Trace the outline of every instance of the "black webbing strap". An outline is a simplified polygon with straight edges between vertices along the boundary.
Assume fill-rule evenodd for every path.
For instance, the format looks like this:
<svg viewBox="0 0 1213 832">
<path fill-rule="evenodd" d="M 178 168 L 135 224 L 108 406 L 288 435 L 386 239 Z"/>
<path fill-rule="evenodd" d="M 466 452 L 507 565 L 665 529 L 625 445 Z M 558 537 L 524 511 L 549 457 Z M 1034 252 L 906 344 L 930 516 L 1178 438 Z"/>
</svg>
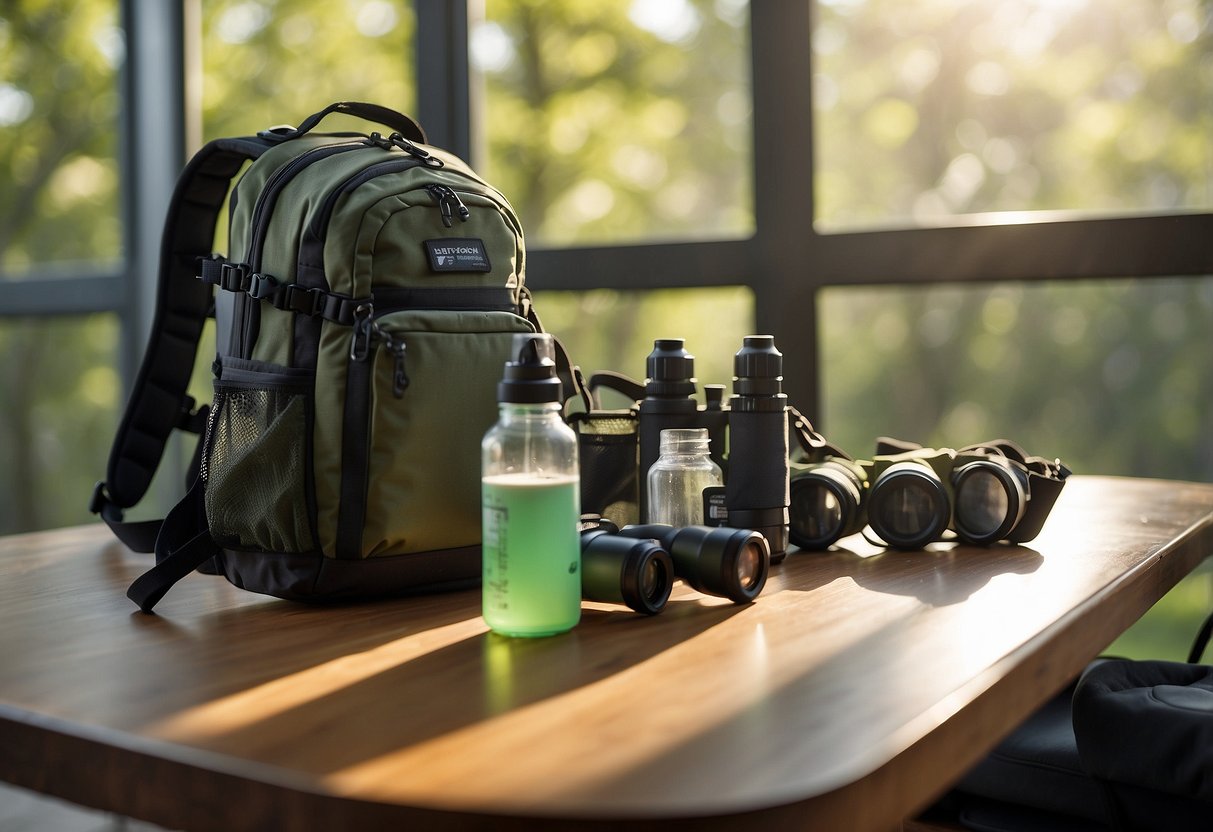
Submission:
<svg viewBox="0 0 1213 832">
<path fill-rule="evenodd" d="M 198 259 L 196 275 L 202 283 L 216 286 L 227 291 L 245 293 L 255 299 L 264 301 L 281 310 L 295 312 L 308 317 L 318 317 L 346 326 L 353 326 L 356 308 L 371 302 L 372 298 L 355 298 L 299 284 L 285 284 L 271 276 L 254 272 L 247 264 L 232 262 L 219 255 Z"/>
<path fill-rule="evenodd" d="M 178 179 L 163 230 L 155 312 L 142 364 L 112 447 L 105 481 L 96 485 L 90 506 L 126 545 L 137 551 L 152 551 L 161 521 L 125 522 L 122 513 L 142 500 L 159 465 L 169 436 L 176 427 L 203 433 L 207 409 L 193 410 L 193 401 L 186 394 L 201 334 L 212 303 L 213 287 L 195 279 L 196 259 L 211 252 L 216 224 L 233 179 L 245 162 L 258 157 L 274 143 L 257 137 L 218 139 L 209 143 L 194 156 Z"/>
<path fill-rule="evenodd" d="M 573 364 L 567 350 L 561 342 L 553 336 L 557 374 L 563 386 L 562 401 L 566 404 L 575 397 L 586 412 L 592 409 L 592 399 L 579 366 Z M 529 290 L 524 286 L 520 291 L 520 312 L 535 328 L 537 332 L 546 332 L 533 305 Z"/>
<path fill-rule="evenodd" d="M 1188 657 L 1187 661 L 1194 664 L 1202 661 L 1203 655 L 1213 633 L 1213 611 L 1204 621 L 1195 638 Z"/>
<path fill-rule="evenodd" d="M 829 442 L 796 407 L 789 405 L 787 411 L 790 433 L 792 439 L 804 454 L 805 459 L 817 461 L 827 456 L 850 460 L 851 456 L 837 446 Z M 790 446 L 790 451 L 796 451 L 795 446 Z"/>
<path fill-rule="evenodd" d="M 187 494 L 166 516 L 156 543 L 156 564 L 132 583 L 127 591 L 127 596 L 138 605 L 143 612 L 150 613 L 155 605 L 174 584 L 218 554 L 220 550 L 208 531 L 203 495 L 203 482 L 196 479 Z M 171 549 L 168 541 L 180 540 L 184 542 Z"/>
</svg>

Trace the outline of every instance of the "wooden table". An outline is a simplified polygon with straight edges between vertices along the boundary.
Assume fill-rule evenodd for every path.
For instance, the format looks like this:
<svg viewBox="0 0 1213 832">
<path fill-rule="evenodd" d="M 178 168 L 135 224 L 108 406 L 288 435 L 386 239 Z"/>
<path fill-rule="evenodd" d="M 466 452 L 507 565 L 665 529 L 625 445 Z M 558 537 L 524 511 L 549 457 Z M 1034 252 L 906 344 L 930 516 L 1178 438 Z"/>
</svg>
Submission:
<svg viewBox="0 0 1213 832">
<path fill-rule="evenodd" d="M 759 602 L 744 608 L 678 588 L 665 614 L 649 619 L 617 607 L 586 604 L 582 624 L 566 636 L 513 641 L 489 634 L 479 616 L 479 591 L 326 608 L 310 607 L 242 592 L 219 578 L 192 574 L 166 597 L 155 616 L 142 614 L 123 596 L 126 585 L 148 565 L 96 526 L 5 538 L 0 547 L 0 779 L 170 827 L 226 830 L 420 828 L 567 828 L 573 819 L 590 828 L 649 827 L 888 830 L 920 810 L 1213 550 L 1213 485 L 1073 476 L 1040 537 L 1030 547 L 941 547 L 922 553 L 883 553 L 851 538 L 851 548 L 825 554 L 793 554 L 776 570 Z"/>
</svg>

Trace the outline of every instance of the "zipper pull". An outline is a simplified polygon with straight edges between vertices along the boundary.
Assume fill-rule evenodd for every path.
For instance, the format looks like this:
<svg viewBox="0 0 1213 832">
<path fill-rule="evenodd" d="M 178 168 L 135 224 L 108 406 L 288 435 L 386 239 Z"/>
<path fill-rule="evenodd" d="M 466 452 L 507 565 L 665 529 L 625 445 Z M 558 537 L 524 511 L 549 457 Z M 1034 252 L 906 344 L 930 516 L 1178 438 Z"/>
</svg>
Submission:
<svg viewBox="0 0 1213 832">
<path fill-rule="evenodd" d="M 470 217 L 470 211 L 461 200 L 455 191 L 446 185 L 432 183 L 425 186 L 426 191 L 433 197 L 441 212 L 444 226 L 448 228 L 453 227 L 454 215 L 458 215 L 461 222 L 467 222 Z"/>
<path fill-rule="evenodd" d="M 402 398 L 405 391 L 409 385 L 410 381 L 407 375 L 405 361 L 406 346 L 403 340 L 398 340 L 387 337 L 386 346 L 392 353 L 394 357 L 393 384 L 393 392 L 396 398 Z"/>
<path fill-rule="evenodd" d="M 427 151 L 413 143 L 398 132 L 393 132 L 387 139 L 391 144 L 420 160 L 428 167 L 439 168 L 444 167 L 444 162 Z"/>
<path fill-rule="evenodd" d="M 349 356 L 351 361 L 364 361 L 369 356 L 372 336 L 374 311 L 373 304 L 368 303 L 357 306 L 354 312 L 354 319 Z"/>
</svg>

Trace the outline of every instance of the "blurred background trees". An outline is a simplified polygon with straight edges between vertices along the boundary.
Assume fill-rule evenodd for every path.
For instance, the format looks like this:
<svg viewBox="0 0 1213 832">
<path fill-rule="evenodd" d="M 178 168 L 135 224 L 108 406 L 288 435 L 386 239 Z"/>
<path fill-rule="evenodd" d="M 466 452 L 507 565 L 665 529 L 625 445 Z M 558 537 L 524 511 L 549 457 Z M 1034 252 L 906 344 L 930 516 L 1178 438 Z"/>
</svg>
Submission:
<svg viewBox="0 0 1213 832">
<path fill-rule="evenodd" d="M 1213 209 L 1213 3 L 1208 0 L 819 0 L 811 42 L 814 57 L 815 191 L 794 207 L 818 233 L 953 223 L 1031 221 L 1043 212 L 1148 213 Z M 880 433 L 951 447 L 1001 435 L 1069 463 L 1077 472 L 1213 479 L 1213 278 L 1166 280 L 829 289 L 819 299 L 824 398 L 820 424 L 836 442 L 862 456 Z M 487 0 L 474 10 L 469 51 L 477 87 L 476 166 L 515 202 L 533 247 L 746 237 L 754 232 L 748 14 L 746 0 Z M 117 272 L 124 258 L 119 137 L 123 40 L 116 0 L 3 0 L 0 20 L 0 284 L 49 274 Z M 201 105 L 192 143 L 298 120 L 332 100 L 370 100 L 413 110 L 416 21 L 407 0 L 200 0 L 201 48 L 192 70 Z M 119 318 L 99 315 L 0 321 L 0 533 L 84 522 L 90 484 L 101 476 L 124 396 L 117 366 Z M 654 337 L 685 336 L 702 382 L 729 382 L 732 352 L 755 326 L 752 297 L 740 273 L 735 289 L 551 292 L 534 285 L 540 315 L 586 369 L 616 369 L 640 378 Z M 788 355 L 785 370 L 793 375 L 802 356 Z M 207 396 L 204 372 L 195 389 Z"/>
</svg>

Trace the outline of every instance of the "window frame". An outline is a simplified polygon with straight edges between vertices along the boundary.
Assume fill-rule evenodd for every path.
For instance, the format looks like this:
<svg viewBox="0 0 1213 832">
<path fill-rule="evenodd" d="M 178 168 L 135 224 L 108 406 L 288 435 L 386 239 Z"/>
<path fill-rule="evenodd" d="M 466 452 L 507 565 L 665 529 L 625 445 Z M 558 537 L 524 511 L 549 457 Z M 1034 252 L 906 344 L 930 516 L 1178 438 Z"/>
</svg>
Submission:
<svg viewBox="0 0 1213 832">
<path fill-rule="evenodd" d="M 785 390 L 802 411 L 819 422 L 821 409 L 817 300 L 822 289 L 841 286 L 1133 278 L 1213 276 L 1213 213 L 1145 214 L 1113 218 L 1048 218 L 1033 222 L 827 233 L 815 231 L 811 32 L 815 13 L 814 0 L 754 0 L 750 6 L 755 232 L 742 239 L 531 249 L 528 253 L 528 280 L 536 291 L 610 289 L 621 291 L 747 285 L 754 293 L 757 330 L 772 334 L 785 356 Z M 190 59 L 198 53 L 200 1 L 121 0 L 121 24 L 126 36 L 127 56 L 122 75 L 122 209 L 126 248 L 120 271 L 73 272 L 52 268 L 37 269 L 27 280 L 8 282 L 0 299 L 0 316 L 116 312 L 122 320 L 122 374 L 128 390 L 135 377 L 154 310 L 160 230 L 173 187 L 196 129 L 197 90 L 190 88 Z M 414 0 L 417 29 L 418 116 L 435 144 L 449 148 L 476 165 L 478 148 L 474 80 L 467 53 L 471 2 Z"/>
</svg>

